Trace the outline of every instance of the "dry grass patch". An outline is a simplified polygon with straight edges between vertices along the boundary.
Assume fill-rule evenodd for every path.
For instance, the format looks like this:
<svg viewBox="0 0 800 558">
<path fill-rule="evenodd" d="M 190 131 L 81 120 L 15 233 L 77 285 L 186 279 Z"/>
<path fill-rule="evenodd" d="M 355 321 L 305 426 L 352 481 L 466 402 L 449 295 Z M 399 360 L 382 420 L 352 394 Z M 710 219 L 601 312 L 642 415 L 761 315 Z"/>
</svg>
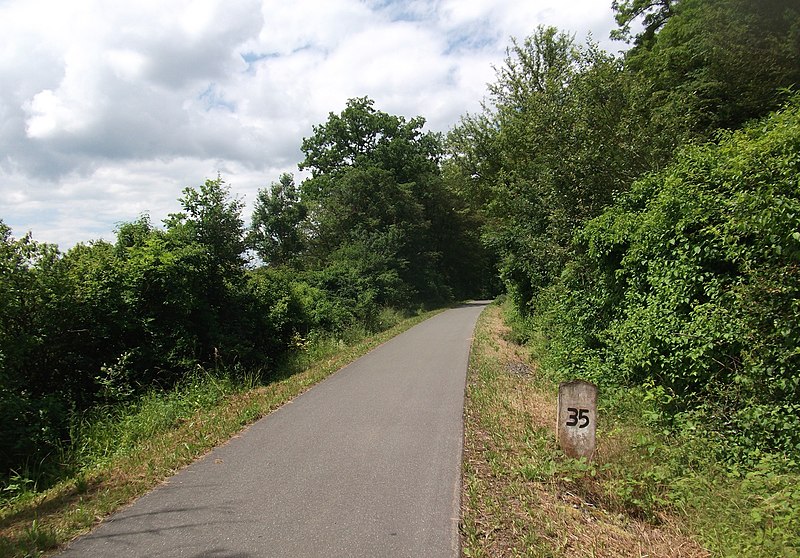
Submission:
<svg viewBox="0 0 800 558">
<path fill-rule="evenodd" d="M 462 504 L 462 555 L 471 557 L 530 556 L 575 557 L 705 557 L 710 555 L 688 536 L 674 517 L 661 509 L 656 516 L 643 518 L 641 511 L 624 498 L 615 496 L 616 482 L 625 487 L 626 478 L 618 478 L 619 469 L 604 466 L 639 457 L 628 442 L 637 434 L 623 425 L 611 431 L 604 423 L 596 463 L 566 459 L 555 446 L 554 429 L 557 386 L 543 379 L 523 348 L 513 343 L 499 306 L 490 306 L 481 316 L 476 330 L 471 357 L 465 412 L 465 435 Z"/>
</svg>

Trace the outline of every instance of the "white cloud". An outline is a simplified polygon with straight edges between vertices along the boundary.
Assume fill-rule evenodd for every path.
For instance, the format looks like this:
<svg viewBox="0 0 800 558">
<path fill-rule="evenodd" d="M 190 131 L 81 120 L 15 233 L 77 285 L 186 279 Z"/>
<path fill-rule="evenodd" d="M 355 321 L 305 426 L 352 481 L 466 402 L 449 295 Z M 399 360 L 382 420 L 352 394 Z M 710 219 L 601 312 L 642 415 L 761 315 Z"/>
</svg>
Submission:
<svg viewBox="0 0 800 558">
<path fill-rule="evenodd" d="M 540 23 L 574 31 L 580 41 L 589 30 L 608 49 L 616 46 L 605 40 L 614 20 L 606 3 L 589 0 L 519 2 L 515 0 L 197 0 L 142 0 L 128 4 L 104 0 L 6 0 L 0 3 L 0 84 L 0 212 L 0 217 L 19 235 L 32 228 L 35 238 L 66 246 L 100 237 L 111 239 L 115 225 L 148 210 L 156 222 L 177 209 L 182 188 L 197 185 L 219 172 L 247 201 L 282 172 L 296 170 L 301 140 L 331 112 L 341 111 L 348 97 L 369 95 L 381 110 L 409 117 L 423 115 L 433 130 L 447 131 L 465 112 L 478 110 L 487 84 L 495 78 L 491 65 L 501 63 L 509 37 L 529 35 Z"/>
</svg>

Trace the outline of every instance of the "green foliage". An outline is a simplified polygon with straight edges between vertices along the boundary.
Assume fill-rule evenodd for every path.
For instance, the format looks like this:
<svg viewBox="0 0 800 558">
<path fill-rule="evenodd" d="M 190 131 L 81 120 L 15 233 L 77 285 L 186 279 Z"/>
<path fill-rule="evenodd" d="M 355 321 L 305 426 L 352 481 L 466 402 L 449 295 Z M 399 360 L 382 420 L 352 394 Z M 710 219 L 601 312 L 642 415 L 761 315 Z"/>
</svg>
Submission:
<svg viewBox="0 0 800 558">
<path fill-rule="evenodd" d="M 669 9 L 670 16 L 659 32 L 630 51 L 626 58 L 626 65 L 648 88 L 642 100 L 650 109 L 654 132 L 666 139 L 671 137 L 673 148 L 688 140 L 706 139 L 718 128 L 735 128 L 752 118 L 761 117 L 778 108 L 786 95 L 780 90 L 796 85 L 800 79 L 800 8 L 793 0 L 680 0 Z"/>
<path fill-rule="evenodd" d="M 642 386 L 657 405 L 652 420 L 675 429 L 698 420 L 729 444 L 725 460 L 755 463 L 764 452 L 800 452 L 795 404 L 798 398 L 798 288 L 796 272 L 800 234 L 797 180 L 797 96 L 783 111 L 740 132 L 725 132 L 776 108 L 800 79 L 797 43 L 800 16 L 796 5 L 781 0 L 645 1 L 615 2 L 621 34 L 628 33 L 632 22 L 643 18 L 644 31 L 623 59 L 614 58 L 590 44 L 582 48 L 554 28 L 541 28 L 523 41 L 514 41 L 490 91 L 490 101 L 482 114 L 465 118 L 449 137 L 448 178 L 463 199 L 475 199 L 483 229 L 483 242 L 498 255 L 500 273 L 517 313 L 514 336 L 531 344 L 543 367 L 557 378 L 585 377 L 608 389 Z M 716 143 L 689 147 L 708 139 Z"/>
<path fill-rule="evenodd" d="M 356 303 L 356 314 L 369 316 L 382 305 L 407 306 L 413 301 L 450 300 L 454 294 L 467 295 L 481 279 L 474 257 L 481 263 L 482 254 L 476 237 L 469 234 L 470 220 L 455 210 L 463 206 L 445 185 L 439 166 L 443 151 L 440 136 L 422 130 L 425 120 L 419 117 L 408 120 L 376 110 L 369 98 L 350 99 L 341 114 L 330 114 L 326 123 L 314 127 L 314 134 L 303 141 L 304 160 L 299 168 L 311 170 L 311 177 L 301 184 L 301 203 L 308 207 L 305 267 L 319 272 L 321 284 L 337 297 L 345 290 L 345 296 Z"/>
<path fill-rule="evenodd" d="M 742 462 L 757 462 L 764 453 L 800 454 L 796 401 L 800 395 L 800 332 L 798 325 L 800 286 L 796 272 L 800 259 L 800 193 L 796 184 L 800 169 L 800 100 L 796 99 L 786 109 L 739 132 L 724 135 L 719 143 L 685 149 L 671 166 L 636 183 L 634 188 L 601 216 L 589 222 L 579 238 L 586 252 L 562 279 L 562 287 L 552 288 L 540 302 L 552 308 L 538 319 L 553 332 L 548 338 L 551 364 L 565 375 L 584 375 L 608 385 L 646 385 L 656 394 L 664 415 L 677 421 L 698 420 L 727 442 L 726 457 Z M 693 420 L 678 413 L 693 411 Z"/>
<path fill-rule="evenodd" d="M 100 242 L 77 246 L 62 255 L 54 246 L 35 243 L 28 235 L 17 241 L 4 224 L 0 230 L 0 419 L 7 425 L 0 438 L 0 467 L 4 473 L 16 467 L 32 477 L 45 479 L 69 458 L 63 455 L 71 443 L 70 423 L 97 406 L 123 406 L 155 388 L 168 389 L 181 382 L 200 365 L 208 367 L 233 366 L 251 370 L 266 367 L 290 345 L 292 337 L 306 325 L 290 279 L 268 272 L 245 272 L 241 202 L 232 200 L 223 180 L 206 181 L 199 190 L 185 189 L 182 201 L 186 214 L 171 216 L 166 230 L 155 229 L 147 216 L 120 226 L 116 245 Z"/>
<path fill-rule="evenodd" d="M 306 316 L 296 292 L 296 281 L 285 271 L 260 268 L 248 274 L 248 284 L 241 295 L 240 307 L 245 308 L 236 339 L 246 346 L 239 350 L 240 357 L 239 362 L 244 363 L 249 367 L 268 367 L 276 358 L 292 345 L 292 340 L 298 332 L 308 327 Z"/>
<path fill-rule="evenodd" d="M 349 100 L 346 107 L 340 115 L 330 113 L 326 124 L 314 126 L 312 137 L 303 139 L 302 148 L 306 158 L 299 165 L 301 170 L 308 169 L 312 171 L 312 180 L 304 182 L 302 187 L 305 195 L 314 201 L 325 197 L 329 182 L 348 169 L 353 168 L 377 167 L 392 173 L 395 180 L 400 183 L 414 182 L 426 174 L 435 174 L 441 154 L 440 140 L 435 134 L 422 132 L 424 119 L 419 117 L 409 120 L 373 109 L 374 101 L 364 97 Z"/>
<path fill-rule="evenodd" d="M 573 255 L 572 232 L 589 218 L 597 216 L 646 166 L 650 146 L 640 115 L 630 108 L 638 89 L 624 72 L 620 62 L 592 45 L 577 47 L 572 38 L 552 28 L 541 28 L 523 42 L 514 42 L 490 92 L 493 106 L 481 116 L 466 119 L 449 135 L 455 171 L 462 180 L 461 188 L 485 206 L 484 242 L 499 255 L 500 271 L 510 295 L 521 309 L 529 312 L 536 294 L 556 280 Z"/>
<path fill-rule="evenodd" d="M 552 381 L 582 377 L 600 385 L 608 412 L 636 415 L 659 435 L 641 445 L 643 459 L 665 465 L 645 470 L 626 462 L 617 470 L 576 471 L 586 483 L 575 487 L 653 519 L 665 508 L 699 512 L 704 505 L 725 520 L 710 548 L 735 555 L 797 555 L 797 507 L 792 503 L 800 453 L 800 351 L 800 284 L 797 273 L 800 262 L 800 97 L 792 92 L 800 82 L 800 12 L 796 3 L 783 0 L 622 0 L 614 3 L 620 28 L 615 35 L 629 39 L 638 21 L 644 28 L 623 58 L 615 58 L 551 28 L 540 28 L 530 38 L 512 43 L 482 114 L 465 117 L 449 136 L 445 179 L 482 225 L 482 242 L 494 253 L 513 308 L 511 323 L 514 339 L 528 343 L 543 373 Z M 537 479 L 560 469 L 546 462 L 523 473 Z M 716 517 L 713 512 L 709 521 L 694 520 L 711 540 Z M 732 495 L 715 509 L 710 503 L 717 488 Z M 706 472 L 714 485 L 704 492 L 701 481 Z"/>
<path fill-rule="evenodd" d="M 710 549 L 723 555 L 798 556 L 798 509 L 795 490 L 800 454 L 800 329 L 800 184 L 800 97 L 790 92 L 800 81 L 799 18 L 796 3 L 775 0 L 763 3 L 740 0 L 635 1 L 615 2 L 621 36 L 630 32 L 632 23 L 642 18 L 644 29 L 623 59 L 615 59 L 591 46 L 578 47 L 569 36 L 543 28 L 527 39 L 513 42 L 483 114 L 465 117 L 448 138 L 447 180 L 480 218 L 484 245 L 495 251 L 513 309 L 509 320 L 515 340 L 528 343 L 543 374 L 553 381 L 584 378 L 600 385 L 606 412 L 642 421 L 652 433 L 632 441 L 631 461 L 617 459 L 596 465 L 555 459 L 533 439 L 526 447 L 539 453 L 519 473 L 528 480 L 554 480 L 604 507 L 656 521 L 664 510 L 685 513 Z"/>
<path fill-rule="evenodd" d="M 231 199 L 230 189 L 220 177 L 214 180 L 208 180 L 198 189 L 186 188 L 180 201 L 185 213 L 172 214 L 165 224 L 171 233 L 185 242 L 194 242 L 203 247 L 210 257 L 211 269 L 221 280 L 235 281 L 236 277 L 241 275 L 242 266 L 245 262 L 243 255 L 245 249 L 243 221 L 241 214 L 244 204 L 240 199 Z"/>
<path fill-rule="evenodd" d="M 766 458 L 741 478 L 716 477 L 709 483 L 704 483 L 698 479 L 685 480 L 680 486 L 680 498 L 708 523 L 710 516 L 719 518 L 716 529 L 709 524 L 706 531 L 711 543 L 719 550 L 742 556 L 787 556 L 792 557 L 800 555 L 800 495 L 797 488 L 797 475 L 779 471 L 781 466 Z M 711 503 L 712 509 L 697 510 L 698 493 L 705 496 L 704 500 Z"/>
<path fill-rule="evenodd" d="M 615 18 L 619 28 L 611 32 L 611 37 L 620 40 L 631 41 L 631 23 L 640 18 L 644 30 L 635 36 L 635 45 L 649 45 L 654 39 L 657 32 L 673 14 L 674 8 L 680 0 L 612 0 L 612 8 L 615 12 Z"/>
<path fill-rule="evenodd" d="M 291 174 L 283 174 L 277 182 L 272 184 L 269 190 L 260 190 L 255 205 L 249 239 L 250 244 L 264 262 L 274 265 L 285 265 L 290 264 L 301 255 L 304 248 L 304 236 L 301 226 L 307 215 L 307 208 L 299 199 L 299 193 Z"/>
<path fill-rule="evenodd" d="M 499 270 L 510 296 L 524 313 L 540 310 L 539 295 L 561 280 L 562 273 L 581 275 L 576 280 L 588 279 L 586 270 L 570 263 L 582 257 L 572 240 L 578 230 L 608 207 L 644 173 L 661 170 L 672 158 L 677 147 L 687 142 L 710 139 L 720 127 L 734 127 L 777 108 L 789 88 L 800 81 L 800 51 L 797 46 L 800 15 L 793 3 L 777 0 L 764 4 L 745 0 L 681 1 L 635 1 L 614 3 L 621 26 L 629 25 L 635 18 L 644 17 L 645 35 L 623 59 L 614 58 L 590 43 L 582 48 L 569 36 L 552 28 L 541 28 L 523 41 L 513 41 L 504 64 L 498 68 L 496 82 L 489 86 L 489 102 L 481 115 L 467 117 L 449 134 L 448 178 L 464 199 L 471 199 L 481 218 L 484 244 L 498 256 Z"/>
</svg>

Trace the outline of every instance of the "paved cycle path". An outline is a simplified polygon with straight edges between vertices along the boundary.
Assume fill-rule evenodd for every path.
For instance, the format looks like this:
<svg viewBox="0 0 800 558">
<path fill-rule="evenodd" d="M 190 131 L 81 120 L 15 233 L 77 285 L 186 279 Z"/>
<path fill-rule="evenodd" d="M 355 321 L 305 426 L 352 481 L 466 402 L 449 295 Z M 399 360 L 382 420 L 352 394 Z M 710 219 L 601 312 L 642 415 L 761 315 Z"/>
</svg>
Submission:
<svg viewBox="0 0 800 558">
<path fill-rule="evenodd" d="M 457 557 L 464 390 L 469 350 L 475 323 L 484 303 L 470 303 L 437 315 L 385 343 L 247 429 L 110 518 L 91 533 L 71 543 L 62 557 L 278 557 Z"/>
</svg>

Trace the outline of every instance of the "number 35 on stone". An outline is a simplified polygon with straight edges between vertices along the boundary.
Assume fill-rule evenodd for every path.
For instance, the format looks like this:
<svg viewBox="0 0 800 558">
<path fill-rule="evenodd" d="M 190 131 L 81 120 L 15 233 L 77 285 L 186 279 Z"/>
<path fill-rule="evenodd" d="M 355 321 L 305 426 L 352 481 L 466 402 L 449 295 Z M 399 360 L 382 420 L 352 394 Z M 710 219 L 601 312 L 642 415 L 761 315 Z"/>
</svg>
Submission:
<svg viewBox="0 0 800 558">
<path fill-rule="evenodd" d="M 558 397 L 557 438 L 560 446 L 564 453 L 571 457 L 584 457 L 591 460 L 595 451 L 596 445 L 597 387 L 591 383 L 579 380 L 560 384 Z"/>
<path fill-rule="evenodd" d="M 586 428 L 590 424 L 589 409 L 580 409 L 573 407 L 568 407 L 567 410 L 570 415 L 565 425 L 571 427 L 578 426 L 578 428 Z"/>
</svg>

